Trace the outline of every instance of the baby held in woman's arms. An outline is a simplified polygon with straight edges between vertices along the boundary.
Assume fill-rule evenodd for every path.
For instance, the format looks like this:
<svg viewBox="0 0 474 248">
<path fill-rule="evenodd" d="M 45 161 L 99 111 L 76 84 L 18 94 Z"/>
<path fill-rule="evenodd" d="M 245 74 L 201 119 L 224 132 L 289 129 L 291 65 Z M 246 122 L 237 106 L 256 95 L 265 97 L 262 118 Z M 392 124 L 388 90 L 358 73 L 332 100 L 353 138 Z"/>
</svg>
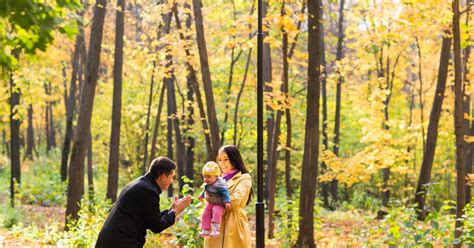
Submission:
<svg viewBox="0 0 474 248">
<path fill-rule="evenodd" d="M 209 236 L 214 237 L 220 235 L 220 225 L 224 208 L 229 209 L 231 208 L 230 201 L 231 201 L 226 181 L 221 178 L 221 168 L 214 162 L 206 162 L 202 171 L 203 178 L 205 185 L 204 189 L 199 198 L 201 200 L 206 198 L 206 205 L 203 213 L 201 217 L 201 231 L 200 236 Z"/>
</svg>

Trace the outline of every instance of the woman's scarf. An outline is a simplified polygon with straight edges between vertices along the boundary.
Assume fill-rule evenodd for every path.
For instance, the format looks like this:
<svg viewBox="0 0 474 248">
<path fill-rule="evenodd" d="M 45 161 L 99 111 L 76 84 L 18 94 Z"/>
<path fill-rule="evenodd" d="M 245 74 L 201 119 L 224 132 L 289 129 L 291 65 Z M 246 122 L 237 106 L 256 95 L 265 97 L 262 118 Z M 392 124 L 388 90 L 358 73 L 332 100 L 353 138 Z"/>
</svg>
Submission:
<svg viewBox="0 0 474 248">
<path fill-rule="evenodd" d="M 223 179 L 227 181 L 231 179 L 233 176 L 239 172 L 239 170 L 235 169 L 232 170 L 227 173 L 224 173 Z"/>
</svg>

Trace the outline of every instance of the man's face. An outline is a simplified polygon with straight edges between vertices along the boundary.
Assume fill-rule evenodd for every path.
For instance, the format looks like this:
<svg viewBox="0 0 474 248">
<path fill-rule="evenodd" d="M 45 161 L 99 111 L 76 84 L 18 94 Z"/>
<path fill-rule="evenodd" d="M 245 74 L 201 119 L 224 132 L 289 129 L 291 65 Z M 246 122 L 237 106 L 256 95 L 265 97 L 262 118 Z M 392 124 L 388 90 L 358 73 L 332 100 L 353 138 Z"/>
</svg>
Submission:
<svg viewBox="0 0 474 248">
<path fill-rule="evenodd" d="M 167 190 L 172 183 L 173 183 L 175 175 L 175 171 L 173 170 L 169 175 L 163 174 L 160 177 L 161 180 L 160 181 L 159 185 L 162 191 L 163 191 Z"/>
</svg>

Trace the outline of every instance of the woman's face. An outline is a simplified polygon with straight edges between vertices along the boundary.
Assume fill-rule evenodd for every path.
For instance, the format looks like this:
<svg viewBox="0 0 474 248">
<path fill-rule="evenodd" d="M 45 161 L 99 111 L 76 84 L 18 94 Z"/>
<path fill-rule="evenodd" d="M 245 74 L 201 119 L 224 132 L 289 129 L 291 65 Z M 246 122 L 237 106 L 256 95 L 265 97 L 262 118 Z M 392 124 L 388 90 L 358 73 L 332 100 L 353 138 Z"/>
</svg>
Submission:
<svg viewBox="0 0 474 248">
<path fill-rule="evenodd" d="M 223 173 L 227 173 L 234 169 L 233 165 L 231 163 L 226 153 L 224 152 L 219 152 L 218 159 L 218 163 L 223 172 Z"/>
</svg>

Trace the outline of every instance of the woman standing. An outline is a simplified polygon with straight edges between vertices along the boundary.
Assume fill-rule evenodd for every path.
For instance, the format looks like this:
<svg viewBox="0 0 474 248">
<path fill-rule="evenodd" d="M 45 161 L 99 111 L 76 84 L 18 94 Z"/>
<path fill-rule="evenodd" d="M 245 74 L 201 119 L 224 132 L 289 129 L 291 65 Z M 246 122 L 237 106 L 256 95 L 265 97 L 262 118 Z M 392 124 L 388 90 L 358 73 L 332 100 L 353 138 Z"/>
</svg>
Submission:
<svg viewBox="0 0 474 248">
<path fill-rule="evenodd" d="M 204 246 L 208 248 L 216 248 L 220 247 L 231 248 L 244 248 L 251 247 L 251 242 L 250 229 L 247 216 L 244 209 L 251 202 L 252 190 L 252 179 L 247 169 L 244 164 L 240 153 L 237 147 L 230 145 L 220 147 L 218 155 L 217 161 L 223 172 L 223 177 L 227 182 L 231 199 L 231 209 L 224 212 L 220 229 L 220 235 L 216 237 L 206 237 Z"/>
</svg>

